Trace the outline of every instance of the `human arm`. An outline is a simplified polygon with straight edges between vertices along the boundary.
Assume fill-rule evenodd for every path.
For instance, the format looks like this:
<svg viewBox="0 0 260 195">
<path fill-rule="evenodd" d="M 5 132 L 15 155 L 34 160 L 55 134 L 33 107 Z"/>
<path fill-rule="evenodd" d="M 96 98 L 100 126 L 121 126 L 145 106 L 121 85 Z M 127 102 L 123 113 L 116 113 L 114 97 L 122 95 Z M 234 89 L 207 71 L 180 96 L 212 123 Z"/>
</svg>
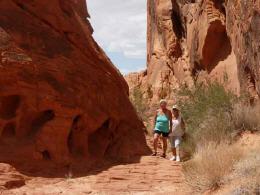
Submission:
<svg viewBox="0 0 260 195">
<path fill-rule="evenodd" d="M 185 132 L 186 128 L 186 125 L 182 117 L 181 120 L 181 127 Z"/>
<path fill-rule="evenodd" d="M 169 123 L 170 127 L 169 128 L 169 132 L 172 133 L 172 112 L 170 110 L 168 116 L 169 114 Z"/>
<path fill-rule="evenodd" d="M 181 120 L 181 128 L 183 132 L 184 137 L 186 133 L 186 125 L 182 117 Z"/>
<path fill-rule="evenodd" d="M 157 119 L 158 111 L 156 111 L 154 115 L 153 128 L 154 130 L 155 128 L 155 127 Z"/>
</svg>

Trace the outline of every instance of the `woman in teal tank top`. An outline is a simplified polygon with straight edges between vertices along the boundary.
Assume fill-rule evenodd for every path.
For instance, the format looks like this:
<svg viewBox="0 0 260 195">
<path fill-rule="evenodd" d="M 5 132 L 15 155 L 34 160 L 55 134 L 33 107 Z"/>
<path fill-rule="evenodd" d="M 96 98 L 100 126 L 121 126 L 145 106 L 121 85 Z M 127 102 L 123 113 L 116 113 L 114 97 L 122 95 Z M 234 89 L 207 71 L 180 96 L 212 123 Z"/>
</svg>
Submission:
<svg viewBox="0 0 260 195">
<path fill-rule="evenodd" d="M 169 133 L 169 121 L 168 116 L 167 116 L 164 114 L 162 114 L 158 113 L 156 119 L 155 127 L 154 129 L 155 131 L 159 131 L 163 133 Z"/>
<path fill-rule="evenodd" d="M 154 153 L 151 155 L 156 156 L 157 154 L 157 149 L 159 137 L 161 136 L 163 141 L 163 154 L 160 156 L 165 158 L 166 157 L 167 143 L 167 138 L 170 132 L 171 132 L 172 124 L 172 115 L 171 111 L 167 109 L 167 104 L 166 100 L 161 100 L 160 103 L 160 109 L 156 111 L 155 117 L 154 120 L 154 144 L 153 142 L 154 148 Z"/>
</svg>

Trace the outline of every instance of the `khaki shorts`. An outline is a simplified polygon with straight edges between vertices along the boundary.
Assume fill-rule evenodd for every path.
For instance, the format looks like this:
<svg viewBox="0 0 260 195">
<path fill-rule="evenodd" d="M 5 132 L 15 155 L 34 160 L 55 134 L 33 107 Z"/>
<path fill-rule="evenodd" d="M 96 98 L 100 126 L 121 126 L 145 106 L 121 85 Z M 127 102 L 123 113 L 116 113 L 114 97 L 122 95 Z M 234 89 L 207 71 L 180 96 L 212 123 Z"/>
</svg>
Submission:
<svg viewBox="0 0 260 195">
<path fill-rule="evenodd" d="M 169 138 L 171 145 L 172 148 L 178 148 L 180 146 L 182 139 L 182 137 L 178 136 L 170 136 Z"/>
</svg>

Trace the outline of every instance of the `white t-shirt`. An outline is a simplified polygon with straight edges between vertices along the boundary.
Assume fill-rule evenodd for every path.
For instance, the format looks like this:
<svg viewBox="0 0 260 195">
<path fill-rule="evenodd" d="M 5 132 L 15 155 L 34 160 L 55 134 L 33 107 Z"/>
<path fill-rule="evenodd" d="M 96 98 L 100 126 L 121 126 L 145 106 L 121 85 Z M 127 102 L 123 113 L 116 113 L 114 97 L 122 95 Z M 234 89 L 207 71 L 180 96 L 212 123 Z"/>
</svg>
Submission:
<svg viewBox="0 0 260 195">
<path fill-rule="evenodd" d="M 169 137 L 170 136 L 182 137 L 184 134 L 184 132 L 181 126 L 182 119 L 180 115 L 177 119 L 173 119 L 172 122 L 172 131 L 174 132 L 170 133 Z"/>
</svg>

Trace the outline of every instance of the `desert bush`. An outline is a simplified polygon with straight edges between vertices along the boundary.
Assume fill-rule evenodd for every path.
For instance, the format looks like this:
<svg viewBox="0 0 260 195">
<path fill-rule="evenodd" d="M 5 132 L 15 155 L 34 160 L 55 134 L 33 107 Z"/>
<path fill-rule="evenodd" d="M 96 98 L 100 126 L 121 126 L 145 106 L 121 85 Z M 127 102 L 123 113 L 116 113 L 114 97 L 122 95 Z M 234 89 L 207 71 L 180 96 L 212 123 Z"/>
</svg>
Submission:
<svg viewBox="0 0 260 195">
<path fill-rule="evenodd" d="M 241 180 L 241 182 L 240 189 L 248 194 L 260 194 L 260 152 L 259 154 L 260 149 L 260 145 L 258 143 L 255 148 L 251 150 L 246 152 L 245 156 L 239 161 L 238 161 L 234 167 L 234 171 L 232 173 L 229 177 L 230 180 L 234 180 L 237 179 Z"/>
<path fill-rule="evenodd" d="M 192 136 L 188 133 L 187 132 L 184 138 L 183 142 L 181 142 L 181 150 L 184 154 L 184 159 L 188 160 L 189 158 L 190 160 L 191 155 L 193 155 L 195 151 L 196 147 L 196 142 Z"/>
<path fill-rule="evenodd" d="M 235 163 L 241 156 L 241 151 L 237 149 L 234 145 L 230 145 L 226 143 L 222 143 L 218 144 L 213 142 L 211 142 L 206 145 L 197 148 L 193 159 L 183 164 L 183 166 L 186 182 L 193 187 L 192 188 L 199 192 L 203 192 L 207 190 L 212 190 L 217 188 L 221 186 L 224 176 L 231 172 L 233 167 Z"/>
<path fill-rule="evenodd" d="M 240 103 L 235 105 L 233 110 L 232 112 L 232 116 L 234 124 L 236 129 L 243 130 L 249 130 L 253 131 L 260 130 L 260 105 L 259 103 L 253 106 L 246 104 L 245 104 Z"/>
<path fill-rule="evenodd" d="M 233 103 L 237 99 L 235 95 L 225 89 L 223 85 L 216 82 L 213 82 L 206 85 L 205 84 L 195 85 L 194 89 L 181 88 L 177 93 L 178 95 L 178 104 L 181 109 L 182 115 L 186 122 L 187 126 L 187 132 L 190 136 L 190 140 L 184 147 L 192 152 L 192 147 L 195 151 L 195 146 L 206 144 L 209 142 L 220 142 L 224 140 L 229 138 L 234 128 L 231 118 L 231 115 L 233 107 Z"/>
<path fill-rule="evenodd" d="M 234 169 L 232 173 L 231 174 L 227 176 L 227 181 L 238 180 L 240 181 L 239 185 L 236 186 L 236 189 L 234 189 L 232 194 L 255 194 L 260 193 L 260 154 L 259 156 L 260 145 L 257 146 L 257 147 L 250 151 L 246 151 L 246 152 L 243 158 L 234 165 Z"/>
<path fill-rule="evenodd" d="M 194 130 L 192 137 L 194 138 L 197 143 L 198 148 L 201 145 L 207 144 L 210 142 L 214 142 L 219 143 L 223 141 L 227 141 L 231 140 L 232 136 L 233 124 L 228 113 L 222 113 L 221 114 L 215 115 L 208 115 L 197 129 L 198 130 Z"/>
<path fill-rule="evenodd" d="M 144 93 L 142 91 L 139 86 L 138 86 L 134 87 L 134 88 L 130 97 L 130 99 L 135 108 L 137 113 L 139 117 L 142 121 L 146 121 L 147 119 L 145 112 L 146 112 L 149 107 L 148 107 L 146 98 L 144 97 Z"/>
<path fill-rule="evenodd" d="M 183 149 L 193 155 L 192 159 L 184 163 L 184 172 L 187 183 L 191 185 L 196 190 L 200 192 L 215 189 L 223 184 L 227 175 L 234 175 L 233 170 L 236 169 L 236 173 L 240 174 L 239 178 L 247 178 L 239 190 L 242 192 L 251 192 L 259 190 L 259 175 L 260 166 L 259 155 L 255 154 L 247 157 L 247 162 L 242 154 L 242 149 L 237 148 L 233 143 L 233 136 L 238 135 L 237 132 L 245 130 L 260 130 L 260 104 L 253 107 L 246 104 L 244 98 L 239 98 L 229 91 L 224 88 L 223 84 L 212 82 L 213 83 L 195 85 L 194 89 L 189 89 L 182 87 L 177 93 L 177 101 L 181 111 L 182 115 L 186 122 L 186 130 L 188 137 L 183 144 Z M 245 186 L 253 186 L 248 188 Z"/>
</svg>

